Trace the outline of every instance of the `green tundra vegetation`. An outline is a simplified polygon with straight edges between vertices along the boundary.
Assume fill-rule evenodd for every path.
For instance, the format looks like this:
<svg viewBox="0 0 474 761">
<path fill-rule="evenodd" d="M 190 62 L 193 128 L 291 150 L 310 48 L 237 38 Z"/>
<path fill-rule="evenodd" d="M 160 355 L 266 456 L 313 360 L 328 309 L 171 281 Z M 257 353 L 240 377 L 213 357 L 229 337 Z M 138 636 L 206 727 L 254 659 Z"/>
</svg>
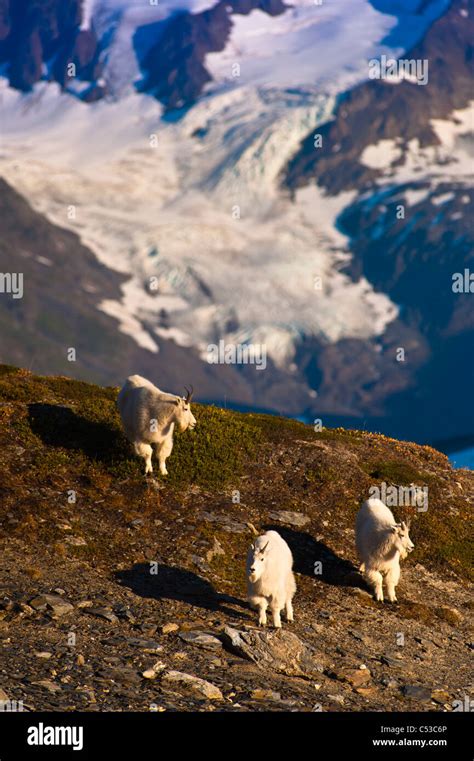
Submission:
<svg viewBox="0 0 474 761">
<path fill-rule="evenodd" d="M 237 572 L 239 588 L 243 582 L 241 569 L 235 572 L 232 560 L 245 551 L 249 534 L 222 530 L 223 522 L 229 518 L 254 524 L 258 530 L 271 523 L 271 512 L 286 510 L 304 512 L 311 521 L 304 530 L 308 536 L 324 533 L 327 544 L 356 562 L 352 530 L 357 509 L 371 485 L 379 483 L 428 487 L 429 506 L 425 513 L 406 507 L 394 511 L 399 519 L 413 516 L 411 533 L 416 546 L 413 559 L 429 568 L 441 569 L 450 577 L 472 578 L 471 502 L 473 491 L 473 473 L 453 470 L 446 457 L 436 450 L 366 432 L 326 428 L 319 432 L 299 422 L 275 416 L 237 412 L 193 403 L 198 425 L 194 431 L 175 435 L 175 446 L 167 464 L 170 476 L 160 477 L 157 467 L 152 479 L 143 476 L 143 465 L 122 433 L 116 402 L 118 388 L 105 388 L 64 377 L 39 377 L 27 371 L 2 364 L 0 368 L 0 535 L 26 535 L 49 551 L 72 553 L 105 565 L 113 555 L 134 558 L 138 550 L 123 527 L 130 521 L 138 520 L 143 556 L 163 525 L 172 526 L 183 515 L 196 526 L 192 538 L 185 532 L 174 541 L 194 544 L 204 543 L 218 532 L 229 553 L 211 560 L 230 586 Z M 83 546 L 65 546 L 60 517 L 72 521 L 88 537 Z M 198 508 L 212 515 L 206 522 L 199 519 Z"/>
</svg>

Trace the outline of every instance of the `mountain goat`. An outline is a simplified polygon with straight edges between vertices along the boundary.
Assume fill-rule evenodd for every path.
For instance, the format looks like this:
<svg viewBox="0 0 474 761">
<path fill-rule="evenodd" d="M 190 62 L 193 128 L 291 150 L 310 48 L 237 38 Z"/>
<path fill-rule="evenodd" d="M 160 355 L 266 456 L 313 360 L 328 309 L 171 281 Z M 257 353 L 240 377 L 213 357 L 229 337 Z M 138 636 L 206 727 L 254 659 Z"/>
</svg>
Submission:
<svg viewBox="0 0 474 761">
<path fill-rule="evenodd" d="M 292 570 L 293 560 L 291 550 L 283 538 L 275 531 L 268 531 L 255 539 L 250 548 L 247 556 L 248 602 L 252 608 L 257 608 L 259 613 L 258 625 L 265 626 L 267 622 L 266 611 L 269 604 L 273 619 L 273 623 L 276 628 L 281 628 L 280 612 L 284 607 L 287 621 L 293 621 L 293 614 L 292 599 L 296 591 L 296 584 Z"/>
<path fill-rule="evenodd" d="M 187 395 L 183 398 L 162 391 L 140 375 L 133 375 L 127 379 L 118 396 L 117 404 L 126 436 L 134 446 L 136 454 L 144 458 L 146 466 L 145 475 L 153 472 L 152 461 L 152 448 L 151 444 L 155 444 L 161 475 L 167 475 L 166 460 L 171 454 L 173 446 L 173 436 L 175 425 L 183 432 L 188 428 L 193 429 L 196 424 L 196 420 L 191 411 L 190 404 L 193 392 L 186 389 Z"/>
<path fill-rule="evenodd" d="M 361 562 L 360 569 L 367 581 L 374 590 L 376 601 L 384 601 L 382 585 L 384 577 L 387 589 L 387 597 L 390 602 L 397 602 L 395 590 L 400 578 L 400 558 L 404 560 L 415 547 L 409 536 L 409 524 L 403 523 L 397 524 L 391 511 L 380 499 L 372 498 L 364 502 L 360 508 L 356 518 L 356 546 Z"/>
</svg>

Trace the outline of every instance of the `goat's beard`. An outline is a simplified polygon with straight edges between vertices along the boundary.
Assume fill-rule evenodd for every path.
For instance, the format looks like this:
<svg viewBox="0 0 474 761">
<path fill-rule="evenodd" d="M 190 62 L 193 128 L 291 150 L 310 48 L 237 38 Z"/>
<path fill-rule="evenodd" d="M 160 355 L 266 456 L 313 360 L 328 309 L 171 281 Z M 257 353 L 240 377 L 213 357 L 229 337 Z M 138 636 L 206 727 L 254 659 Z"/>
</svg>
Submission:
<svg viewBox="0 0 474 761">
<path fill-rule="evenodd" d="M 400 557 L 402 560 L 406 559 L 408 555 L 408 551 L 403 547 L 399 549 Z"/>
</svg>

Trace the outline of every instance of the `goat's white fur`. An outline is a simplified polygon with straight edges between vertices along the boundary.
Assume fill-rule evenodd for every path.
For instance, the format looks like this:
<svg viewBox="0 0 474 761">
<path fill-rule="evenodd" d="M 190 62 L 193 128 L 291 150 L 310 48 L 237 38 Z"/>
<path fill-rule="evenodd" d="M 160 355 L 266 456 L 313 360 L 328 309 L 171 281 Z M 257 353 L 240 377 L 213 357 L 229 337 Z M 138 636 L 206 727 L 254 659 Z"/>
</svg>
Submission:
<svg viewBox="0 0 474 761">
<path fill-rule="evenodd" d="M 376 601 L 383 601 L 383 583 L 384 579 L 387 589 L 387 597 L 390 602 L 397 602 L 395 591 L 400 578 L 400 559 L 406 558 L 408 553 L 412 551 L 414 546 L 409 536 L 409 526 L 405 523 L 397 524 L 391 511 L 380 499 L 372 498 L 363 503 L 358 512 L 356 519 L 356 543 L 357 551 L 361 561 L 360 569 L 369 584 L 374 589 Z"/>
<path fill-rule="evenodd" d="M 293 564 L 293 558 L 290 548 L 283 538 L 275 531 L 269 531 L 256 538 L 249 550 L 247 557 L 248 601 L 252 608 L 257 608 L 259 613 L 258 624 L 262 626 L 266 626 L 267 620 L 266 612 L 269 605 L 273 618 L 273 623 L 276 628 L 281 628 L 280 610 L 285 609 L 286 618 L 289 622 L 293 621 L 293 614 L 292 599 L 296 591 L 296 584 L 292 570 Z"/>
<path fill-rule="evenodd" d="M 156 449 L 161 475 L 167 475 L 166 460 L 170 455 L 173 447 L 173 436 L 175 425 L 182 431 L 196 426 L 196 420 L 191 411 L 189 402 L 181 397 L 161 391 L 149 381 L 138 375 L 133 375 L 127 379 L 118 396 L 117 403 L 126 436 L 134 446 L 136 454 L 144 458 L 146 466 L 145 474 L 153 472 L 152 461 L 152 444 L 156 445 Z"/>
</svg>

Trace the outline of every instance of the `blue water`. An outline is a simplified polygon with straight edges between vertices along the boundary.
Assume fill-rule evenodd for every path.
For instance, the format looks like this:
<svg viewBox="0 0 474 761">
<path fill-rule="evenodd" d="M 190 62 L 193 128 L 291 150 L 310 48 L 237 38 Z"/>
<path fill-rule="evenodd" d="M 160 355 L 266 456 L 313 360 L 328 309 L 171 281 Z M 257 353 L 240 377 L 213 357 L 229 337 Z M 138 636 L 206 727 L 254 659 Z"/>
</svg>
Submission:
<svg viewBox="0 0 474 761">
<path fill-rule="evenodd" d="M 449 454 L 449 459 L 455 468 L 466 468 L 474 470 L 474 447 L 469 448 L 458 452 Z"/>
</svg>

